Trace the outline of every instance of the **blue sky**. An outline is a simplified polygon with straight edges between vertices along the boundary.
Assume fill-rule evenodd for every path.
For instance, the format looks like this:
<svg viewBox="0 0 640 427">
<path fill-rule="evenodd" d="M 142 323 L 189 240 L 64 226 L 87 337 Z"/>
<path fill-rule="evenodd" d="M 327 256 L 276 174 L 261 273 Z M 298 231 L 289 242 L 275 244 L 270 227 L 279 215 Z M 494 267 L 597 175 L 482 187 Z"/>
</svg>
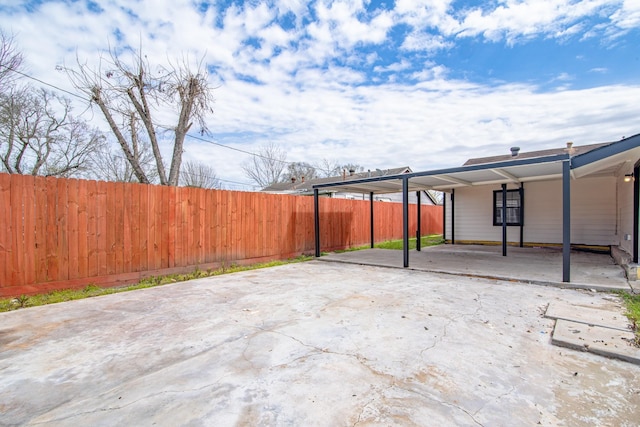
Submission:
<svg viewBox="0 0 640 427">
<path fill-rule="evenodd" d="M 13 33 L 26 56 L 30 75 L 72 91 L 64 73 L 55 72 L 56 66 L 74 64 L 77 56 L 91 64 L 111 45 L 118 48 L 142 46 L 146 54 L 158 65 L 170 58 L 205 59 L 215 91 L 215 111 L 209 120 L 212 142 L 253 152 L 266 143 L 274 143 L 287 150 L 289 161 L 319 162 L 323 159 L 362 164 L 368 170 L 406 166 L 422 170 L 461 165 L 469 157 L 509 153 L 509 147 L 517 145 L 525 151 L 563 146 L 569 140 L 578 145 L 616 140 L 640 132 L 640 2 L 604 0 L 514 0 L 487 1 L 407 0 L 388 1 L 236 1 L 202 2 L 183 0 L 33 1 L 5 0 L 0 7 L 0 29 Z M 248 182 L 241 169 L 248 155 L 196 140 L 188 140 L 184 158 L 203 160 L 215 168 L 222 180 Z M 228 183 L 227 188 L 252 188 Z M 76 110 L 85 110 L 79 101 Z"/>
</svg>

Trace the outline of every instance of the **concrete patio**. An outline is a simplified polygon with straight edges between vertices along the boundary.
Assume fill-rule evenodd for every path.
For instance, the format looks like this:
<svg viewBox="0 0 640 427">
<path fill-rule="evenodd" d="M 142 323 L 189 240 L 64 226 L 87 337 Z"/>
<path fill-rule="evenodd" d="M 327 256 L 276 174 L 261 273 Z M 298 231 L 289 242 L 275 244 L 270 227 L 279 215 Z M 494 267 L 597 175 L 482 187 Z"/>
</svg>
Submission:
<svg viewBox="0 0 640 427">
<path fill-rule="evenodd" d="M 551 303 L 559 314 L 567 305 L 622 314 L 619 297 L 607 293 L 549 287 L 403 269 L 311 261 L 0 314 L 0 426 L 31 425 L 47 426 L 176 425 L 355 426 L 363 425 L 521 426 L 636 426 L 640 415 L 640 366 L 556 346 L 550 343 L 555 321 L 543 316 Z"/>
<path fill-rule="evenodd" d="M 422 251 L 410 251 L 409 268 L 413 270 L 479 277 L 569 288 L 592 289 L 603 291 L 640 289 L 640 283 L 627 281 L 624 271 L 609 255 L 577 251 L 571 251 L 571 282 L 567 283 L 562 282 L 562 251 L 558 248 L 532 248 L 508 247 L 506 256 L 502 256 L 502 246 L 462 245 L 445 244 L 423 248 Z M 368 249 L 356 251 L 330 254 L 317 258 L 323 261 L 348 263 L 399 268 L 403 268 L 403 254 L 401 250 Z"/>
</svg>

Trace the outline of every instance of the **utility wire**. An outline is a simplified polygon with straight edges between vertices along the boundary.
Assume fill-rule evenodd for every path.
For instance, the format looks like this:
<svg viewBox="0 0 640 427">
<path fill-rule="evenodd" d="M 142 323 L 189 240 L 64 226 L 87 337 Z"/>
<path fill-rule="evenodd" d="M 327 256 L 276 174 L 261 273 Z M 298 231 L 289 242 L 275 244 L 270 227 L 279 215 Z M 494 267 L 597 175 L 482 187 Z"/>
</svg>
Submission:
<svg viewBox="0 0 640 427">
<path fill-rule="evenodd" d="M 190 134 L 186 134 L 190 138 L 204 142 L 224 148 L 268 160 L 288 164 L 293 164 L 298 163 L 289 161 L 277 159 L 237 148 L 232 147 L 210 140 Z M 88 99 L 80 95 L 34 77 L 22 72 L 0 64 L 0 66 L 18 74 L 24 77 L 38 82 L 42 84 L 85 101 Z M 168 130 L 173 131 L 175 128 L 167 125 L 161 125 L 154 123 L 155 126 Z"/>
</svg>

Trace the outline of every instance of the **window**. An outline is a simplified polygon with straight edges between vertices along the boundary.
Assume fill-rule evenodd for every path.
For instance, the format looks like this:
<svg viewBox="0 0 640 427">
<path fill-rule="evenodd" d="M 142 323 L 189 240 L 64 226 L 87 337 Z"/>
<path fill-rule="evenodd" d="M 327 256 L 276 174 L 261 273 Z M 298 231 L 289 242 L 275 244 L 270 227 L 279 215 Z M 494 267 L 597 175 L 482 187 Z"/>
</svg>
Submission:
<svg viewBox="0 0 640 427">
<path fill-rule="evenodd" d="M 501 190 L 494 191 L 493 196 L 493 226 L 502 226 L 503 210 L 506 210 L 506 221 L 508 226 L 516 226 L 523 225 L 521 213 L 523 192 L 520 189 L 506 190 L 506 205 L 503 201 L 503 191 Z"/>
</svg>

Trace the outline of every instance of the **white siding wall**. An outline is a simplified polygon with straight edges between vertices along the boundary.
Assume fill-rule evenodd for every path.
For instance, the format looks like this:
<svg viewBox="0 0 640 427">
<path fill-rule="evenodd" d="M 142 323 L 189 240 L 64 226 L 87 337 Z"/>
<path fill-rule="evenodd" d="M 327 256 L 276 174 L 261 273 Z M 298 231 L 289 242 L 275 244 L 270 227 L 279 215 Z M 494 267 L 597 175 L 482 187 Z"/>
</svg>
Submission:
<svg viewBox="0 0 640 427">
<path fill-rule="evenodd" d="M 616 233 L 616 177 L 606 177 L 604 178 L 586 178 L 572 181 L 571 193 L 572 197 L 572 243 L 582 244 L 605 245 L 618 244 L 618 237 Z M 526 183 L 524 196 L 525 214 L 524 241 L 536 243 L 562 243 L 562 182 L 557 180 Z M 455 240 L 490 241 L 502 241 L 502 227 L 493 225 L 492 216 L 493 191 L 502 189 L 499 185 L 488 186 L 468 187 L 456 189 L 455 198 Z M 519 226 L 508 227 L 508 242 L 519 242 Z M 451 239 L 450 208 L 450 200 L 447 200 L 447 211 L 444 216 L 447 223 L 447 238 Z M 518 188 L 509 184 L 508 189 Z"/>
<path fill-rule="evenodd" d="M 630 254 L 632 254 L 633 250 L 633 182 L 626 183 L 623 179 L 624 175 L 633 173 L 633 165 L 629 164 L 626 168 L 620 171 L 616 184 L 618 207 L 617 211 L 618 245 Z M 625 233 L 631 236 L 631 240 L 624 240 Z"/>
</svg>

